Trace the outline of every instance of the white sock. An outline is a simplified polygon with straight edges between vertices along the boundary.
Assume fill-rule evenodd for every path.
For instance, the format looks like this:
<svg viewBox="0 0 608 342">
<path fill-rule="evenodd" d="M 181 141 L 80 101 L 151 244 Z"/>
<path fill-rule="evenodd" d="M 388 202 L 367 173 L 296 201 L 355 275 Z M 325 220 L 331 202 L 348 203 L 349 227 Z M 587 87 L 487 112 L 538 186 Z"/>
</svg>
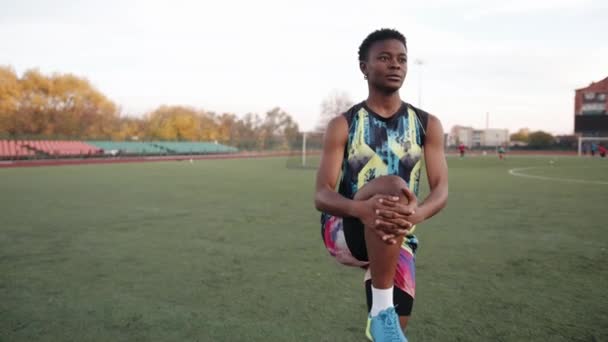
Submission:
<svg viewBox="0 0 608 342">
<path fill-rule="evenodd" d="M 387 309 L 394 306 L 393 301 L 393 285 L 389 288 L 385 289 L 377 289 L 372 284 L 372 307 L 370 311 L 371 317 L 377 316 L 380 311 Z"/>
</svg>

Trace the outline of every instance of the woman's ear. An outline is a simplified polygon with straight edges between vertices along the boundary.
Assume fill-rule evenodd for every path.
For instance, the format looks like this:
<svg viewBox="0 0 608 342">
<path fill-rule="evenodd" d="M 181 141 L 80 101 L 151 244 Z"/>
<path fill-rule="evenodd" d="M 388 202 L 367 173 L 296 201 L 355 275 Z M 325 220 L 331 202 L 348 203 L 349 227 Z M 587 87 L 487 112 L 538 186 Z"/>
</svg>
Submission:
<svg viewBox="0 0 608 342">
<path fill-rule="evenodd" d="M 359 65 L 360 69 L 364 76 L 364 79 L 367 79 L 368 77 L 367 64 L 364 62 L 360 62 Z"/>
</svg>

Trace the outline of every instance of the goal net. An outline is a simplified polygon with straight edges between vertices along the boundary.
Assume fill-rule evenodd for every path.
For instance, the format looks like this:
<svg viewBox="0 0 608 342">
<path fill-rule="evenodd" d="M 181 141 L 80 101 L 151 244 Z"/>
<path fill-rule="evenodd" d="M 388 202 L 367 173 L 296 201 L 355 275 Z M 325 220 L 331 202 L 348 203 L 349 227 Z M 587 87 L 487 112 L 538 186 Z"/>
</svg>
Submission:
<svg viewBox="0 0 608 342">
<path fill-rule="evenodd" d="M 600 145 L 608 149 L 608 137 L 578 137 L 578 156 L 587 155 L 599 155 L 599 149 Z"/>
</svg>

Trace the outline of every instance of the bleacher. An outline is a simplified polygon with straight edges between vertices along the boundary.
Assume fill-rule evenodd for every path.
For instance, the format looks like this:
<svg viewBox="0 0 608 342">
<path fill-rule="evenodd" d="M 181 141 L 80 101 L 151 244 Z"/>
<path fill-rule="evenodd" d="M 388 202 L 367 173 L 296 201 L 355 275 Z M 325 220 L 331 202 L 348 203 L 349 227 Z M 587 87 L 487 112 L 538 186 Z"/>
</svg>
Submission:
<svg viewBox="0 0 608 342">
<path fill-rule="evenodd" d="M 238 149 L 233 147 L 211 142 L 163 142 L 158 141 L 150 143 L 166 150 L 172 154 L 204 154 L 227 153 L 233 153 L 238 152 Z"/>
<path fill-rule="evenodd" d="M 98 148 L 103 150 L 105 154 L 147 155 L 158 155 L 167 154 L 167 151 L 152 144 L 147 142 L 127 142 L 105 141 L 88 141 L 88 143 Z"/>
<path fill-rule="evenodd" d="M 29 141 L 21 141 L 21 146 L 37 152 L 52 156 L 79 156 L 92 155 L 100 153 L 100 149 L 80 141 L 50 140 L 31 140 Z"/>
<path fill-rule="evenodd" d="M 81 157 L 101 157 L 105 155 L 116 156 L 124 155 L 132 156 L 187 155 L 238 153 L 238 148 L 210 142 L 164 142 L 160 141 L 146 142 L 85 141 L 49 140 L 0 140 L 0 160 L 12 159 L 57 158 L 64 157 L 68 158 Z"/>
<path fill-rule="evenodd" d="M 11 159 L 24 158 L 35 155 L 35 152 L 28 149 L 20 144 L 19 142 L 11 140 L 0 140 L 0 158 L 5 159 Z"/>
</svg>

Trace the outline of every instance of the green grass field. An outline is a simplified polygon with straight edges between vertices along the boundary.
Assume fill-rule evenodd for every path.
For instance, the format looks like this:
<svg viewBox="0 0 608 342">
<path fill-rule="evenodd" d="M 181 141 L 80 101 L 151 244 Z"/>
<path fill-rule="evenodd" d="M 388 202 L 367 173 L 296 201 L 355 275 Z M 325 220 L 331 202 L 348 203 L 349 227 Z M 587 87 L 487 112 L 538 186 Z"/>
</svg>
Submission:
<svg viewBox="0 0 608 342">
<path fill-rule="evenodd" d="M 362 271 L 338 265 L 326 252 L 320 238 L 319 217 L 313 206 L 314 170 L 287 169 L 283 158 L 251 160 L 212 160 L 206 161 L 0 169 L 0 341 L 365 341 L 363 331 L 366 318 Z M 450 159 L 450 200 L 443 213 L 418 227 L 417 234 L 421 242 L 417 262 L 417 298 L 408 334 L 411 341 L 608 341 L 608 160 L 561 157 L 552 165 L 549 157 L 514 157 L 500 163 L 495 157 L 472 157 L 464 160 Z M 516 177 L 507 172 L 514 168 L 527 168 L 519 172 L 541 178 Z"/>
</svg>

